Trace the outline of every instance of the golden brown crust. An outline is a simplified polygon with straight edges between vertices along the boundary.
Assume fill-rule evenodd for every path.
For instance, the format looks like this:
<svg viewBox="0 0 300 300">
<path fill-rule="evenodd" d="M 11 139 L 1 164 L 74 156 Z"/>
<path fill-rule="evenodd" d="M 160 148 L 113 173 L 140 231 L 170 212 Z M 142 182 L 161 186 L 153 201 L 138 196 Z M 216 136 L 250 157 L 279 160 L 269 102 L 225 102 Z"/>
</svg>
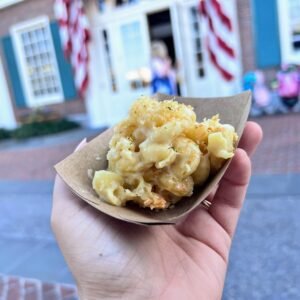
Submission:
<svg viewBox="0 0 300 300">
<path fill-rule="evenodd" d="M 116 126 L 114 134 L 110 142 L 110 149 L 107 156 L 109 163 L 108 171 L 96 172 L 93 181 L 94 189 L 102 199 L 114 205 L 123 206 L 129 201 L 151 209 L 166 209 L 183 197 L 192 195 L 195 184 L 203 185 L 209 176 L 220 169 L 226 160 L 233 156 L 237 137 L 233 127 L 229 125 L 222 125 L 219 121 L 219 117 L 215 116 L 200 123 L 196 122 L 196 116 L 192 107 L 170 100 L 160 102 L 146 98 L 142 98 L 133 104 L 128 118 Z"/>
</svg>

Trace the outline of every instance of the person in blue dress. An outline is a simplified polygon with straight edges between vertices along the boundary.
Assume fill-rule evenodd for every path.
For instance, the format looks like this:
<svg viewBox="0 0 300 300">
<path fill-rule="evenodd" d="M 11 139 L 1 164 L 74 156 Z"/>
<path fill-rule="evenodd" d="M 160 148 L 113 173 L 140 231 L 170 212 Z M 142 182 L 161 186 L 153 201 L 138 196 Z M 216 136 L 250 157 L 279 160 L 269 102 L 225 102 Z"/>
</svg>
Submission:
<svg viewBox="0 0 300 300">
<path fill-rule="evenodd" d="M 151 60 L 152 82 L 151 81 L 152 91 L 153 94 L 160 93 L 171 95 L 177 95 L 176 80 L 176 72 L 172 66 L 172 62 L 169 56 L 167 47 L 164 42 L 160 41 L 154 41 L 151 46 L 152 57 Z"/>
</svg>

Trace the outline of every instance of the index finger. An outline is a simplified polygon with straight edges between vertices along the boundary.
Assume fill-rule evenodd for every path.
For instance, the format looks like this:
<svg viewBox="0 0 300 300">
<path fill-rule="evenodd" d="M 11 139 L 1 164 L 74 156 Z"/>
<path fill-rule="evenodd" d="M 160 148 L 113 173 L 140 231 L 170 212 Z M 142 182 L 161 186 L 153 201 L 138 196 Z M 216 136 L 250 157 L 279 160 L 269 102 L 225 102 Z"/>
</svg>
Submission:
<svg viewBox="0 0 300 300">
<path fill-rule="evenodd" d="M 250 121 L 251 122 L 247 122 L 238 147 L 243 149 L 244 150 L 245 150 L 248 155 L 249 156 L 253 155 L 257 147 L 261 141 L 263 136 L 263 132 L 261 128 L 257 123 Z"/>
</svg>

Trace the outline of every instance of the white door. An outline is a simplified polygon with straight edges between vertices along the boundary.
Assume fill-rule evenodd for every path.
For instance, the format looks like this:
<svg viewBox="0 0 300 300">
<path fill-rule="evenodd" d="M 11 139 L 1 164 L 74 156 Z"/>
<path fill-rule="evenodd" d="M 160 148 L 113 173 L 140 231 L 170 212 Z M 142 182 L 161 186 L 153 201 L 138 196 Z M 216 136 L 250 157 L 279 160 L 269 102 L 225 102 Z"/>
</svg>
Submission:
<svg viewBox="0 0 300 300">
<path fill-rule="evenodd" d="M 142 95 L 150 95 L 151 91 L 150 86 L 151 82 L 150 59 L 150 44 L 148 27 L 145 15 L 139 15 L 112 22 L 106 25 L 107 36 L 105 49 L 107 57 L 107 62 L 106 67 L 110 81 L 110 95 L 109 104 L 110 118 L 112 123 L 116 123 L 127 115 L 128 110 L 132 102 Z"/>
<path fill-rule="evenodd" d="M 198 1 L 193 0 L 177 4 L 178 24 L 178 30 L 181 37 L 179 42 L 181 50 L 181 58 L 179 63 L 183 69 L 183 79 L 185 82 L 184 96 L 199 97 L 214 96 L 211 79 L 209 71 L 209 61 L 205 47 L 205 40 L 204 33 L 201 27 L 202 25 L 198 11 Z"/>
<path fill-rule="evenodd" d="M 4 72 L 1 59 L 0 60 L 0 92 L 1 90 L 0 99 L 0 128 L 3 128 L 12 129 L 16 127 L 16 122 L 9 93 L 7 83 Z"/>
</svg>

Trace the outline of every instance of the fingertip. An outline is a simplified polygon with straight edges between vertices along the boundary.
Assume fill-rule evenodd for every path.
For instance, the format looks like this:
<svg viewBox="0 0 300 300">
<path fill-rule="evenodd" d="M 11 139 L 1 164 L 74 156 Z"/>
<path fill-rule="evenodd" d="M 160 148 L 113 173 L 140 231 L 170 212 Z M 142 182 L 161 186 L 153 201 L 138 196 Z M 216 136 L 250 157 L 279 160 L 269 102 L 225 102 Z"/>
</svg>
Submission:
<svg viewBox="0 0 300 300">
<path fill-rule="evenodd" d="M 253 155 L 257 147 L 260 143 L 263 137 L 263 133 L 262 129 L 259 124 L 251 121 L 249 122 L 247 122 L 247 123 L 240 141 L 239 144 L 239 148 L 241 148 L 245 150 L 249 156 Z"/>
<path fill-rule="evenodd" d="M 247 122 L 247 124 L 250 129 L 253 133 L 253 134 L 256 138 L 257 142 L 260 143 L 260 142 L 263 138 L 263 132 L 262 127 L 257 123 L 252 121 L 248 121 L 250 122 Z"/>
<path fill-rule="evenodd" d="M 57 193 L 64 193 L 64 194 L 69 192 L 69 190 L 67 186 L 64 181 L 63 181 L 59 175 L 56 175 L 54 183 L 54 194 Z"/>
</svg>

